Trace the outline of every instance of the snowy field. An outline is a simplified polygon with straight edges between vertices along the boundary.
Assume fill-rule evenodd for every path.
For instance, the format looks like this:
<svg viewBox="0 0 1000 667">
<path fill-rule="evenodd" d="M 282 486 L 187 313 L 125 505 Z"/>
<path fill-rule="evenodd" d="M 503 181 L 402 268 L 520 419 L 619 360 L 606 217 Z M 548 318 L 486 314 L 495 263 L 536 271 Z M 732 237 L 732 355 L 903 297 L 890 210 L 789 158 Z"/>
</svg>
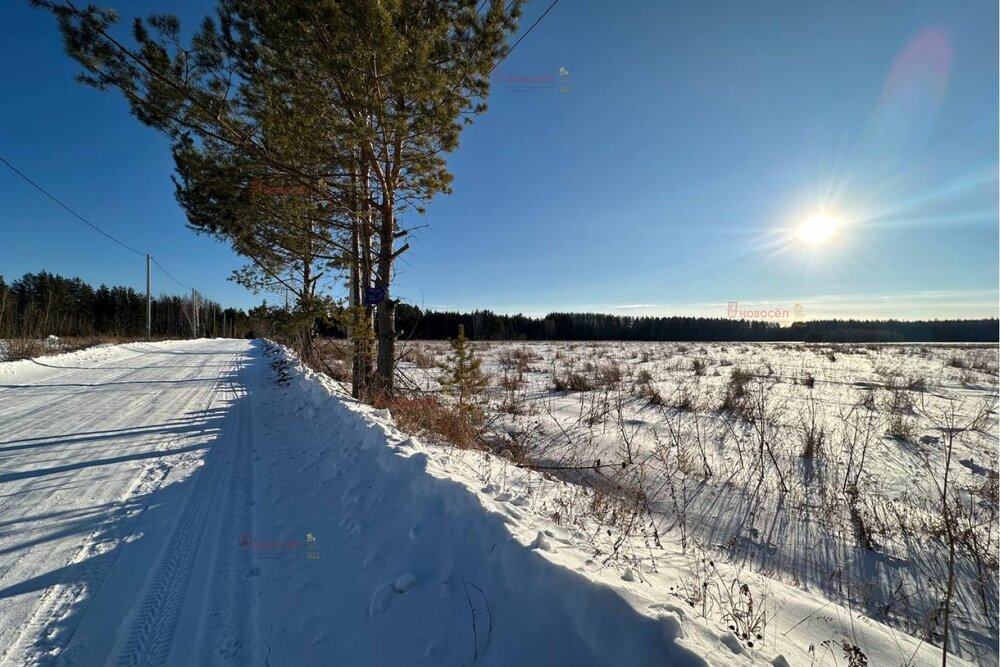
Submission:
<svg viewBox="0 0 1000 667">
<path fill-rule="evenodd" d="M 740 347 L 589 345 L 490 346 L 481 350 L 500 379 L 527 358 L 523 386 L 492 389 L 498 407 L 511 391 L 528 406 L 495 413 L 509 433 L 536 423 L 537 439 L 524 442 L 556 465 L 605 456 L 595 471 L 624 486 L 640 466 L 654 479 L 655 430 L 670 449 L 663 488 L 648 487 L 652 512 L 632 510 L 614 487 L 597 491 L 512 464 L 510 458 L 421 442 L 398 431 L 389 412 L 351 402 L 334 381 L 303 368 L 286 350 L 258 341 L 202 340 L 101 347 L 42 359 L 0 364 L 0 665 L 666 665 L 862 665 L 918 665 L 940 664 L 940 649 L 904 631 L 897 605 L 887 613 L 857 605 L 859 566 L 928 584 L 942 538 L 922 531 L 937 510 L 917 456 L 940 466 L 938 432 L 920 417 L 930 400 L 962 397 L 963 416 L 997 390 L 985 372 L 974 387 L 946 362 L 952 353 L 995 364 L 996 352 L 964 348 L 905 354 L 886 348 L 863 354 L 798 352 L 766 346 Z M 925 405 L 906 414 L 919 425 L 912 446 L 873 437 L 862 465 L 861 497 L 893 498 L 913 514 L 910 538 L 871 527 L 876 550 L 860 551 L 834 492 L 819 516 L 803 503 L 856 468 L 838 459 L 836 427 L 814 458 L 810 481 L 794 476 L 797 453 L 775 452 L 788 492 L 776 492 L 777 471 L 768 471 L 754 496 L 752 440 L 736 420 L 722 437 L 724 418 L 708 406 L 689 411 L 666 407 L 667 394 L 688 383 L 706 400 L 728 383 L 726 357 L 792 367 L 808 361 L 827 413 L 857 390 L 851 377 L 880 357 L 926 372 Z M 963 545 L 955 606 L 956 649 L 967 657 L 948 664 L 996 664 L 995 630 L 976 608 L 978 594 Z M 963 490 L 993 479 L 995 435 L 964 432 L 955 444 L 954 484 Z M 554 392 L 549 386 L 553 372 L 571 364 L 583 373 L 619 357 L 623 366 L 620 420 L 613 390 Z M 664 400 L 629 389 L 645 364 Z M 817 573 L 825 562 L 839 562 L 844 575 L 832 587 Z M 792 397 L 806 390 L 787 376 L 775 389 Z M 914 584 L 903 583 L 912 610 L 924 602 Z M 633 461 L 622 468 L 615 448 L 628 441 Z M 883 389 L 876 388 L 874 413 L 885 416 Z M 805 413 L 797 403 L 784 413 L 788 425 Z M 781 563 L 799 558 L 803 569 L 792 577 Z M 691 355 L 708 362 L 700 375 L 690 368 Z M 996 579 L 986 579 L 986 595 L 996 600 Z M 742 436 L 744 471 L 733 448 Z M 903 552 L 907 539 L 924 546 Z"/>
<path fill-rule="evenodd" d="M 956 553 L 950 609 L 949 650 L 977 664 L 997 665 L 997 347 L 988 345 L 839 345 L 578 342 L 574 343 L 477 343 L 474 347 L 490 380 L 487 413 L 494 448 L 517 461 L 541 464 L 553 478 L 583 480 L 598 493 L 554 492 L 543 483 L 526 496 L 563 526 L 600 518 L 605 522 L 590 545 L 595 563 L 613 568 L 705 619 L 733 626 L 735 590 L 746 584 L 755 607 L 765 643 L 782 640 L 792 625 L 802 636 L 791 664 L 844 660 L 843 641 L 859 646 L 875 664 L 908 664 L 911 656 L 897 635 L 887 634 L 866 644 L 858 635 L 858 617 L 873 627 L 886 626 L 931 645 L 941 646 L 951 548 Z M 450 350 L 445 342 L 408 343 L 403 382 L 434 393 Z M 804 595 L 824 606 L 809 613 L 800 604 Z M 946 478 L 948 506 L 941 501 Z"/>
</svg>

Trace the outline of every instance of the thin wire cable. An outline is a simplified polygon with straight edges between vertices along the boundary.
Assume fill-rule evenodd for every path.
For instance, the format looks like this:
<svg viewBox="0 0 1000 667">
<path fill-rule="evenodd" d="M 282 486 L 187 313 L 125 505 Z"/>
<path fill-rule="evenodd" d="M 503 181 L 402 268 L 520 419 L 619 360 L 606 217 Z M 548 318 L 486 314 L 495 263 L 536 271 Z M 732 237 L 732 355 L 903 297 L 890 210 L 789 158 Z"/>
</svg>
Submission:
<svg viewBox="0 0 1000 667">
<path fill-rule="evenodd" d="M 15 173 L 34 187 L 82 222 L 107 238 L 128 250 L 136 254 L 144 257 L 147 253 L 142 252 L 118 239 L 91 222 L 65 204 L 60 200 L 27 176 L 13 165 L 0 154 L 0 161 Z"/>
<path fill-rule="evenodd" d="M 151 254 L 150 257 L 151 260 L 168 278 L 180 286 L 188 290 L 194 289 L 177 280 L 173 275 L 171 275 Z"/>
<path fill-rule="evenodd" d="M 503 62 L 516 47 L 541 21 L 557 3 L 559 0 L 554 0 L 545 11 L 513 45 L 507 51 L 494 65 L 489 74 L 491 74 L 501 62 Z"/>
<path fill-rule="evenodd" d="M 0 154 L 0 161 L 12 171 L 82 222 L 107 238 L 133 253 L 145 257 L 149 254 L 142 252 L 120 240 L 91 222 L 75 211 L 18 169 Z M 174 277 L 155 257 L 150 254 L 150 259 L 168 278 L 178 285 L 188 290 L 193 289 Z"/>
</svg>

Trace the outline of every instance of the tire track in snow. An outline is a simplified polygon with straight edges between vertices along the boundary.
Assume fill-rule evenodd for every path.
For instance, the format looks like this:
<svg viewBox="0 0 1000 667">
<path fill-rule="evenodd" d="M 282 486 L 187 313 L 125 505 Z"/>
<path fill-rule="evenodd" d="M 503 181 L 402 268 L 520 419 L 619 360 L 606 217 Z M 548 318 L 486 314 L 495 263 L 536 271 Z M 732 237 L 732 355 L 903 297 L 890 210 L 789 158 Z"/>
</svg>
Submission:
<svg viewBox="0 0 1000 667">
<path fill-rule="evenodd" d="M 86 584 L 80 581 L 69 582 L 65 574 L 58 582 L 50 586 L 36 605 L 29 620 L 24 625 L 19 637 L 0 657 L 0 665 L 14 665 L 37 664 L 54 655 L 71 637 L 64 639 L 53 634 L 51 628 L 60 619 L 69 614 L 74 604 L 82 600 L 86 593 Z M 90 534 L 67 564 L 69 566 L 85 563 L 90 570 L 98 570 L 99 579 L 111 568 L 120 551 L 120 542 L 128 537 L 139 522 L 148 506 L 144 506 L 135 512 L 130 512 L 129 500 L 137 495 L 152 493 L 159 487 L 168 472 L 168 467 L 158 462 L 146 466 L 137 476 L 130 487 L 120 498 L 108 517 Z"/>
<path fill-rule="evenodd" d="M 188 630 L 193 622 L 197 624 L 197 629 L 184 635 L 197 634 L 198 640 L 190 646 L 196 652 L 189 655 L 171 654 L 171 660 L 185 664 L 251 664 L 256 653 L 256 636 L 254 618 L 257 577 L 261 571 L 252 546 L 243 547 L 242 536 L 255 534 L 255 456 L 253 403 L 250 392 L 231 381 L 230 388 L 237 405 L 235 417 L 235 445 L 232 449 L 223 502 L 217 503 L 210 525 L 215 532 L 214 541 L 206 545 L 208 564 L 201 561 L 198 573 L 210 573 L 208 582 L 199 589 L 200 580 L 193 585 L 192 591 L 203 590 L 205 594 L 186 603 Z"/>
<path fill-rule="evenodd" d="M 45 592 L 35 605 L 28 620 L 22 627 L 17 637 L 0 656 L 0 665 L 46 664 L 61 655 L 61 651 L 72 641 L 76 628 L 67 633 L 53 631 L 55 625 L 88 604 L 93 592 L 87 589 L 99 589 L 121 553 L 122 541 L 126 540 L 140 522 L 148 507 L 148 497 L 158 489 L 171 469 L 171 465 L 159 460 L 141 467 L 129 485 L 115 501 L 107 516 L 84 540 L 66 564 L 66 570 L 57 582 L 48 586 Z M 207 409 L 213 406 L 224 382 L 232 386 L 231 381 L 220 377 L 214 384 L 206 401 L 202 404 Z M 187 405 L 197 390 L 186 390 L 175 397 L 168 395 L 168 404 Z M 86 580 L 71 581 L 68 573 L 75 566 L 83 568 L 91 574 Z M 233 367 L 242 350 L 228 358 L 224 366 Z M 130 501 L 137 497 L 146 497 L 147 501 L 140 506 L 131 505 Z M 139 370 L 157 369 L 158 365 L 154 364 Z M 202 367 L 191 367 L 196 371 Z M 63 661 L 69 656 L 62 655 Z"/>
<path fill-rule="evenodd" d="M 225 461 L 238 438 L 229 434 L 206 458 L 206 462 L 197 475 L 194 488 L 169 543 L 162 556 L 151 583 L 143 595 L 143 600 L 119 653 L 117 664 L 123 667 L 159 665 L 165 664 L 170 651 L 182 604 L 185 599 L 198 551 L 224 468 Z"/>
<path fill-rule="evenodd" d="M 40 411 L 32 413 L 29 418 L 16 420 L 16 427 L 12 430 L 6 428 L 7 420 L 0 424 L 0 432 L 16 439 L 20 434 L 32 432 L 39 427 L 39 421 L 48 424 L 71 424 L 86 435 L 88 426 L 106 423 L 106 416 L 102 408 L 102 401 L 115 400 L 114 393 L 94 395 L 84 390 L 78 390 L 64 400 L 55 402 L 45 414 L 44 420 L 39 419 Z M 60 475 L 64 481 L 59 486 L 44 494 L 36 494 L 35 503 L 30 502 L 36 489 L 52 485 L 48 475 L 31 476 L 1 485 L 4 490 L 21 497 L 19 503 L 0 499 L 0 503 L 10 503 L 5 509 L 21 516 L 42 515 L 47 508 L 73 505 L 69 498 L 81 492 L 72 488 L 72 482 L 82 477 L 81 473 L 70 470 Z M 199 406 L 210 406 L 218 389 L 218 379 L 210 390 L 194 386 L 190 388 L 165 390 L 143 396 L 131 404 L 122 404 L 118 411 L 119 422 L 142 418 L 152 404 L 173 415 L 196 400 Z M 40 439 L 39 445 L 45 444 L 45 454 L 26 457 L 18 452 L 0 448 L 0 469 L 18 468 L 27 462 L 29 470 L 50 462 L 55 465 L 71 465 L 80 460 L 78 444 L 64 437 L 53 435 Z M 12 569 L 21 571 L 21 577 L 33 577 L 35 573 L 25 570 L 25 563 L 31 563 L 33 550 L 46 548 L 44 543 L 29 545 L 27 552 L 21 544 L 22 558 L 0 561 L 0 585 L 4 582 Z M 170 445 L 179 439 L 169 436 L 152 443 L 163 456 L 171 456 Z M 144 369 L 155 375 L 170 358 L 152 364 Z M 6 529 L 0 528 L 0 544 L 8 542 L 11 535 Z M 100 457 L 111 451 L 105 443 L 92 457 Z M 142 435 L 141 446 L 147 449 L 148 436 Z M 202 371 L 202 366 L 191 366 L 191 373 Z M 120 442 L 129 436 L 123 432 L 115 441 Z M 138 466 L 135 475 L 141 474 L 145 466 Z M 199 395 L 210 391 L 207 400 Z M 139 371 L 134 369 L 128 371 L 127 376 Z M 113 381 L 118 381 L 123 376 L 116 376 Z"/>
</svg>

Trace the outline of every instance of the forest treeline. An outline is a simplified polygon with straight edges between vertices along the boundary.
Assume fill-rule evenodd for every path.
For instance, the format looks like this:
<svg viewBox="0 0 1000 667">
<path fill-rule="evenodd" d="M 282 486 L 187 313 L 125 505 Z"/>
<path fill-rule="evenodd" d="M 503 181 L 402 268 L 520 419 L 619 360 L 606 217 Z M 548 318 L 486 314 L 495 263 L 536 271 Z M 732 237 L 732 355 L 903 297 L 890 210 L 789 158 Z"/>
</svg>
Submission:
<svg viewBox="0 0 1000 667">
<path fill-rule="evenodd" d="M 887 320 L 825 320 L 800 322 L 784 327 L 775 322 L 703 317 L 640 317 L 593 313 L 552 313 L 542 317 L 500 314 L 485 310 L 467 313 L 432 311 L 401 303 L 396 310 L 396 328 L 401 338 L 439 340 L 455 337 L 461 325 L 471 340 L 771 341 L 810 342 L 991 342 L 1000 341 L 1000 324 L 997 319 L 909 321 Z M 69 278 L 43 271 L 27 274 L 9 283 L 0 275 L 0 337 L 86 336 L 99 335 L 134 337 L 145 336 L 145 294 L 130 287 L 101 285 L 95 288 L 79 278 Z M 246 312 L 200 298 L 197 305 L 201 336 L 247 337 L 279 335 L 294 312 L 265 303 Z M 152 298 L 152 333 L 154 337 L 189 337 L 193 333 L 191 296 L 162 295 Z M 318 331 L 328 336 L 343 338 L 345 313 L 335 306 L 315 322 Z"/>
<path fill-rule="evenodd" d="M 68 278 L 43 271 L 38 273 L 28 273 L 8 284 L 0 275 L 0 338 L 40 338 L 46 336 L 82 336 L 105 335 L 121 337 L 140 337 L 146 334 L 146 296 L 130 287 L 101 285 L 95 288 L 79 278 Z M 151 334 L 156 337 L 190 337 L 193 332 L 193 304 L 190 296 L 160 295 L 151 299 Z M 223 309 L 217 302 L 199 299 L 196 307 L 201 336 L 243 336 L 247 329 L 247 315 L 241 311 L 230 308 Z"/>
<path fill-rule="evenodd" d="M 643 341 L 758 341 L 845 342 L 997 342 L 1000 338 L 1000 323 L 995 319 L 907 321 L 891 320 L 824 320 L 797 322 L 787 327 L 775 322 L 737 319 L 675 316 L 667 317 L 640 317 L 591 313 L 552 313 L 540 318 L 500 314 L 485 310 L 468 313 L 427 311 L 401 304 L 397 310 L 397 326 L 403 336 L 415 339 L 443 339 L 454 337 L 460 325 L 472 340 L 620 340 Z"/>
</svg>

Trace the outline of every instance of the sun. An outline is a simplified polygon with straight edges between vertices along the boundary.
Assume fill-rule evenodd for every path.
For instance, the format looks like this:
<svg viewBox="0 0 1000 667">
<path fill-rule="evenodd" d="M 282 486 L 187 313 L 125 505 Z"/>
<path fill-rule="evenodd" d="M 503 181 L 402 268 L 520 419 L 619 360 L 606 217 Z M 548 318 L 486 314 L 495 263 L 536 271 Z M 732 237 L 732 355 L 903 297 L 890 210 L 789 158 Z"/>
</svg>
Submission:
<svg viewBox="0 0 1000 667">
<path fill-rule="evenodd" d="M 817 246 L 831 239 L 841 224 L 840 220 L 834 216 L 824 213 L 814 215 L 807 218 L 801 222 L 796 231 L 796 235 L 803 241 L 813 246 Z"/>
</svg>

